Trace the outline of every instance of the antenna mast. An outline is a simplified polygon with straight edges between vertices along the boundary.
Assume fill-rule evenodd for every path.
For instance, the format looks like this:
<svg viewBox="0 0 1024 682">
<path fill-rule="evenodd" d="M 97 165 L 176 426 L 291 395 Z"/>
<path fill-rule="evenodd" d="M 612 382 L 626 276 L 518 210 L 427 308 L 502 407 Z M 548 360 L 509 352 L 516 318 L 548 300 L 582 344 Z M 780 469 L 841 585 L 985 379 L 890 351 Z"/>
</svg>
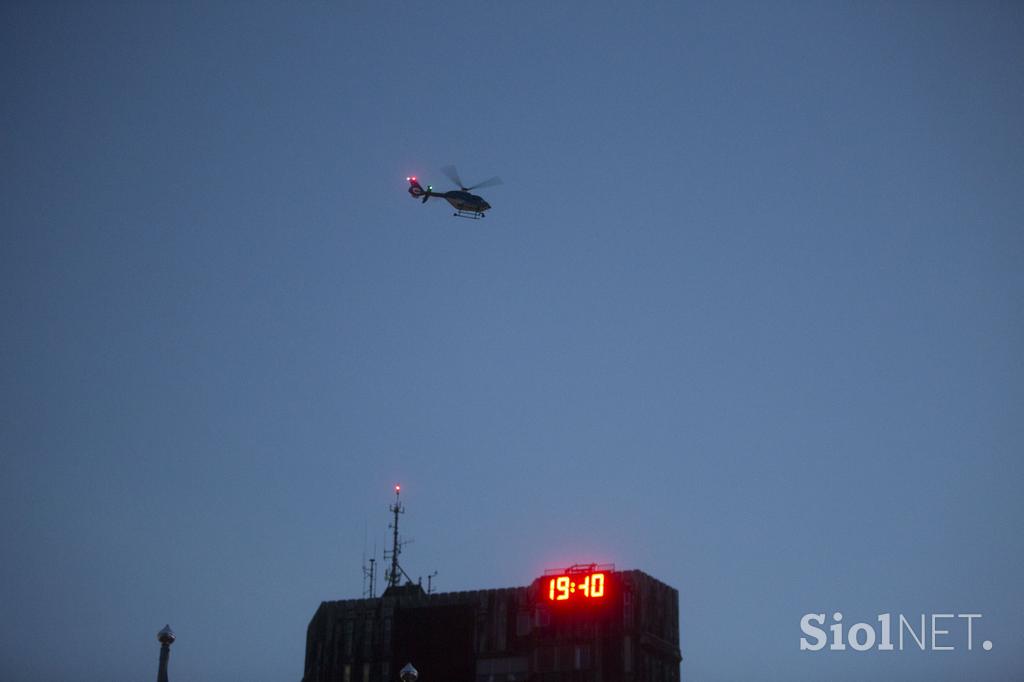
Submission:
<svg viewBox="0 0 1024 682">
<path fill-rule="evenodd" d="M 364 523 L 364 543 L 361 568 L 363 577 L 362 593 L 364 598 L 374 598 L 376 589 L 375 578 L 376 542 L 374 544 L 373 554 L 367 563 L 366 550 L 367 546 L 366 529 Z"/>
<path fill-rule="evenodd" d="M 399 515 L 405 513 L 404 508 L 400 501 L 400 485 L 395 485 L 395 503 L 389 506 L 389 511 L 393 513 L 394 519 L 390 526 L 393 531 L 393 546 L 390 554 L 391 564 L 391 568 L 387 578 L 388 587 L 399 587 L 400 577 L 404 573 L 399 564 L 398 558 L 401 552 L 401 547 L 403 543 L 399 541 Z"/>
<path fill-rule="evenodd" d="M 369 559 L 368 566 L 364 563 L 363 569 L 364 585 L 363 594 L 364 598 L 375 598 L 376 582 L 375 563 L 376 559 L 375 556 Z M 374 554 L 377 552 L 375 548 Z"/>
</svg>

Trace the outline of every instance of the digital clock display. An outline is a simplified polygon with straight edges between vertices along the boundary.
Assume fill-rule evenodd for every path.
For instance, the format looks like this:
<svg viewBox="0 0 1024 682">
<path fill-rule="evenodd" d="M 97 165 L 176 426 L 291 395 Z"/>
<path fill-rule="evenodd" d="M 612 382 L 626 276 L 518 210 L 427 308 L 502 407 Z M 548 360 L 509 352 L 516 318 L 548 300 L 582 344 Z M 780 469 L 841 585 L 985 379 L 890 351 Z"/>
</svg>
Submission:
<svg viewBox="0 0 1024 682">
<path fill-rule="evenodd" d="M 605 597 L 606 592 L 605 588 L 606 582 L 604 572 L 590 572 L 586 573 L 574 572 L 561 575 L 545 577 L 542 587 L 546 592 L 548 601 L 554 602 L 584 600 L 599 600 Z"/>
</svg>

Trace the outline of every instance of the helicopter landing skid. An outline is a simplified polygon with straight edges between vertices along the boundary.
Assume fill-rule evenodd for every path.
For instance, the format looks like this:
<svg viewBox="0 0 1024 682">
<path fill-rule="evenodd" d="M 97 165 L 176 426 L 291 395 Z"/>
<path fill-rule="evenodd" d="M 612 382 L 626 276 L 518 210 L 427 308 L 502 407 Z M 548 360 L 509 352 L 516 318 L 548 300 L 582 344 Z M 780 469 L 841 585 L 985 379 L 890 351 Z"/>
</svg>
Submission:
<svg viewBox="0 0 1024 682">
<path fill-rule="evenodd" d="M 455 217 L 460 217 L 470 219 L 477 219 L 484 218 L 485 214 L 481 212 L 464 210 L 459 210 L 452 215 Z"/>
</svg>

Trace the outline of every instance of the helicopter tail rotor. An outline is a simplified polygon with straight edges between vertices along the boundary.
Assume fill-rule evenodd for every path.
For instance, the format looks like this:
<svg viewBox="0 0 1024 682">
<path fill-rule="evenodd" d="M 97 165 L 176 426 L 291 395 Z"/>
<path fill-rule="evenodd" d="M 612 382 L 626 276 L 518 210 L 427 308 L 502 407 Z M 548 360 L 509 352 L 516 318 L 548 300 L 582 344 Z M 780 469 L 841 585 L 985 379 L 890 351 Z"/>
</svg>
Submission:
<svg viewBox="0 0 1024 682">
<path fill-rule="evenodd" d="M 432 194 L 432 187 L 428 185 L 425 190 L 419 183 L 416 177 L 412 176 L 406 178 L 410 185 L 408 191 L 412 197 L 417 198 L 422 197 L 422 203 L 426 203 Z"/>
</svg>

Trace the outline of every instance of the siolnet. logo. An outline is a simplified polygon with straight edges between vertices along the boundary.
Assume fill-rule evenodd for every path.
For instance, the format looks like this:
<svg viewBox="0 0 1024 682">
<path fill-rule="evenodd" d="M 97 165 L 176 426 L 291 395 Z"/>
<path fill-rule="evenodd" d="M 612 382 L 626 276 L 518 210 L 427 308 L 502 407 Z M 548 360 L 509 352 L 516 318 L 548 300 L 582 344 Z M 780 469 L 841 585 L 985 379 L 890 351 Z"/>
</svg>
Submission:
<svg viewBox="0 0 1024 682">
<path fill-rule="evenodd" d="M 902 651 L 906 648 L 924 651 L 949 651 L 965 648 L 969 651 L 974 650 L 975 626 L 974 621 L 982 618 L 982 614 L 976 613 L 959 614 L 947 613 L 919 614 L 919 617 L 898 614 L 896 619 L 890 612 L 877 615 L 878 630 L 873 623 L 859 622 L 852 625 L 844 633 L 843 614 L 835 611 L 827 631 L 821 627 L 825 625 L 826 613 L 806 613 L 800 620 L 801 637 L 799 647 L 801 651 L 819 651 L 828 647 L 828 651 L 843 651 L 849 649 L 860 652 L 875 649 L 879 651 Z M 989 652 L 993 647 L 992 641 L 987 639 L 980 644 L 982 649 Z"/>
</svg>

